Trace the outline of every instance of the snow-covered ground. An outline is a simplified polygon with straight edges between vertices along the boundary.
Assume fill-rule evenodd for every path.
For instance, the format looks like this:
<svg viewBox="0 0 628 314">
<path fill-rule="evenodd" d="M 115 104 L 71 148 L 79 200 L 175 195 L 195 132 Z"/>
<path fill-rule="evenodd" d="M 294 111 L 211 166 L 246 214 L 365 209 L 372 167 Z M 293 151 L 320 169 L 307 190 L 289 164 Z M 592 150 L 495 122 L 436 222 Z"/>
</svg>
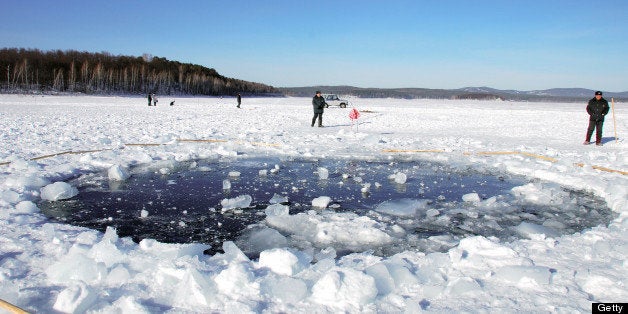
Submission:
<svg viewBox="0 0 628 314">
<path fill-rule="evenodd" d="M 158 107 L 148 107 L 144 98 L 127 97 L 40 96 L 0 95 L 0 298 L 32 312 L 145 313 L 338 312 L 590 312 L 592 302 L 628 302 L 628 232 L 628 153 L 625 137 L 628 132 L 628 108 L 616 103 L 615 113 L 619 143 L 614 140 L 612 116 L 605 123 L 604 146 L 582 145 L 588 117 L 582 104 L 430 100 L 352 99 L 361 114 L 357 131 L 348 117 L 350 109 L 328 108 L 323 117 L 324 128 L 310 127 L 312 110 L 309 98 L 244 98 L 240 110 L 232 98 L 177 98 L 175 107 L 167 105 L 172 99 L 162 95 Z M 402 252 L 386 258 L 367 252 L 338 256 L 332 248 L 313 246 L 305 250 L 284 246 L 291 229 L 308 242 L 386 241 L 389 232 L 404 232 L 395 226 L 382 226 L 366 217 L 332 212 L 333 208 L 290 216 L 282 205 L 271 205 L 266 212 L 269 227 L 250 240 L 268 248 L 252 261 L 231 241 L 223 245 L 224 254 L 204 255 L 205 244 L 166 244 L 146 239 L 137 244 L 127 238 L 119 238 L 112 227 L 104 233 L 49 221 L 36 205 L 43 199 L 62 199 L 76 194 L 75 187 L 60 183 L 84 174 L 103 172 L 113 180 L 127 179 L 126 169 L 148 164 L 174 165 L 179 162 L 225 157 L 238 158 L 261 156 L 362 159 L 375 158 L 431 160 L 462 168 L 486 169 L 526 176 L 531 182 L 513 189 L 512 194 L 532 202 L 554 205 L 570 201 L 556 186 L 589 192 L 601 197 L 618 216 L 607 226 L 598 226 L 573 235 L 553 236 L 542 232 L 561 226 L 559 221 L 546 226 L 519 225 L 526 238 L 512 242 L 478 236 L 467 238 L 445 253 Z M 447 220 L 447 216 L 421 200 L 386 203 L 386 211 L 412 217 L 413 212 Z M 465 195 L 463 213 L 479 214 L 494 209 L 499 200 L 482 200 L 473 195 Z M 330 201 L 322 195 L 313 202 L 324 207 Z M 312 173 L 313 181 L 322 174 Z"/>
</svg>

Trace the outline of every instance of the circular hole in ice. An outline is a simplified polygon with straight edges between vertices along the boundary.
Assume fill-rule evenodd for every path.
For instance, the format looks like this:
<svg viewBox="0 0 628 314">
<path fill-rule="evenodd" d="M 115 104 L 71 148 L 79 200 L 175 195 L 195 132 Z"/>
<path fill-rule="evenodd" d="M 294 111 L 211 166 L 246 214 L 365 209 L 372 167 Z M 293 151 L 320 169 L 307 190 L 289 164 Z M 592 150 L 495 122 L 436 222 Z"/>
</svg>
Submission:
<svg viewBox="0 0 628 314">
<path fill-rule="evenodd" d="M 578 232 L 587 228 L 610 222 L 614 215 L 601 199 L 587 193 L 569 190 L 552 183 L 533 182 L 523 177 L 488 171 L 481 171 L 420 160 L 368 160 L 277 158 L 236 158 L 185 162 L 164 161 L 132 168 L 130 177 L 124 181 L 109 181 L 106 172 L 83 175 L 70 183 L 79 188 L 79 194 L 71 199 L 59 201 L 42 201 L 39 205 L 43 212 L 54 220 L 104 231 L 108 225 L 115 227 L 119 236 L 131 236 L 135 242 L 147 238 L 169 243 L 205 243 L 211 246 L 207 253 L 220 252 L 223 241 L 234 241 L 248 256 L 255 257 L 263 250 L 275 247 L 292 247 L 325 251 L 333 250 L 337 255 L 368 251 L 385 256 L 408 250 L 428 252 L 445 251 L 457 245 L 461 238 L 477 235 L 508 241 L 539 234 L 550 237 Z M 269 204 L 279 202 L 288 207 L 275 206 L 267 211 Z"/>
</svg>

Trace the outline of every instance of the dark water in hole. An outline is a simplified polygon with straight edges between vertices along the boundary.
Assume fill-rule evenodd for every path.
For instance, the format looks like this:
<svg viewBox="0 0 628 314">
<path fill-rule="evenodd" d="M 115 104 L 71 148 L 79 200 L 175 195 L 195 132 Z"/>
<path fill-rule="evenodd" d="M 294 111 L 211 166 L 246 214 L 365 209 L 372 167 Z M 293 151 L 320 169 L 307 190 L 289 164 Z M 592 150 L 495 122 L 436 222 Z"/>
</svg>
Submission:
<svg viewBox="0 0 628 314">
<path fill-rule="evenodd" d="M 495 236 L 509 241 L 515 235 L 507 227 L 517 225 L 523 221 L 540 224 L 548 220 L 560 221 L 562 233 L 572 233 L 610 221 L 612 214 L 598 198 L 579 192 L 567 191 L 571 203 L 564 206 L 540 206 L 532 204 L 513 204 L 503 212 L 483 213 L 469 217 L 465 213 L 462 195 L 475 192 L 483 199 L 510 194 L 510 189 L 528 183 L 524 178 L 509 175 L 480 173 L 466 169 L 453 169 L 441 164 L 422 161 L 396 161 L 320 160 L 265 158 L 241 159 L 235 160 L 183 162 L 165 162 L 133 169 L 131 178 L 123 182 L 109 182 L 105 173 L 84 175 L 70 183 L 79 188 L 79 195 L 69 200 L 39 203 L 39 208 L 54 220 L 104 231 L 107 226 L 114 226 L 121 237 L 130 236 L 136 241 L 149 238 L 168 243 L 184 243 L 195 242 L 211 244 L 210 254 L 220 251 L 222 242 L 236 240 L 249 225 L 263 223 L 265 216 L 264 210 L 275 193 L 287 197 L 291 215 L 311 210 L 311 200 L 320 196 L 331 196 L 330 208 L 337 212 L 353 212 L 402 226 L 416 239 L 445 235 L 458 239 L 471 235 Z M 431 206 L 449 215 L 447 224 L 428 218 L 424 213 L 414 219 L 390 217 L 372 210 L 382 202 L 401 199 L 431 199 Z M 250 195 L 254 201 L 245 209 L 221 213 L 221 201 L 226 198 L 234 198 L 241 195 Z M 435 250 L 417 244 L 421 242 L 400 239 L 397 244 L 399 249 Z M 408 176 L 405 184 L 397 184 L 388 177 L 400 171 Z M 316 172 L 319 166 L 329 170 L 329 179 L 320 181 Z M 223 182 L 227 178 L 231 183 L 231 190 L 223 190 Z M 371 183 L 369 193 L 362 193 L 363 183 Z M 240 171 L 240 177 L 229 177 L 229 172 Z M 147 211 L 149 216 L 141 218 L 141 210 Z M 267 170 L 267 175 L 260 175 L 260 170 Z M 445 245 L 439 249 L 444 251 L 451 246 Z"/>
</svg>

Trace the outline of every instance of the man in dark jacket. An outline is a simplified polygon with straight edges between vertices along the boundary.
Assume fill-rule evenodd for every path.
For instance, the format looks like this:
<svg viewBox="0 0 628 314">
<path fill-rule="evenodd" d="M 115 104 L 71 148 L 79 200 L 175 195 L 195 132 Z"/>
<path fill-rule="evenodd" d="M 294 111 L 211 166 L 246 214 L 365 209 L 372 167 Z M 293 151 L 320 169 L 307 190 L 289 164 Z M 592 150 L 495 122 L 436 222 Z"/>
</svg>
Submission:
<svg viewBox="0 0 628 314">
<path fill-rule="evenodd" d="M 241 102 L 241 96 L 239 92 L 237 95 L 237 108 L 240 108 Z"/>
<path fill-rule="evenodd" d="M 595 92 L 595 97 L 589 100 L 586 110 L 590 117 L 585 142 L 582 144 L 589 145 L 594 129 L 596 129 L 596 145 L 600 146 L 602 138 L 602 129 L 605 115 L 609 112 L 609 106 L 607 101 L 602 96 L 602 92 L 600 91 Z"/>
<path fill-rule="evenodd" d="M 320 91 L 316 91 L 316 95 L 313 98 L 312 102 L 314 113 L 314 114 L 311 125 L 313 127 L 317 118 L 318 118 L 318 127 L 323 127 L 322 122 L 322 116 L 324 112 L 324 109 L 327 104 L 322 96 Z"/>
</svg>

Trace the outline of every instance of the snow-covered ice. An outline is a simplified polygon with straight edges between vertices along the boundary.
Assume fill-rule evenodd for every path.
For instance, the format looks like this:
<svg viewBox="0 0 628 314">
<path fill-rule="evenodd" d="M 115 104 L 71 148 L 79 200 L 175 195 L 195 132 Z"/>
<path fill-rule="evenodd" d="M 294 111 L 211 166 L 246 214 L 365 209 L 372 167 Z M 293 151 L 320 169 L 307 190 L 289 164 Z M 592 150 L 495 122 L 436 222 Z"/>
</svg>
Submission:
<svg viewBox="0 0 628 314">
<path fill-rule="evenodd" d="M 175 107 L 146 107 L 144 97 L 37 96 L 0 95 L 0 298 L 32 312 L 147 313 L 266 312 L 328 313 L 333 312 L 590 312 L 592 302 L 626 302 L 628 298 L 626 257 L 628 253 L 628 185 L 625 173 L 628 169 L 627 143 L 622 137 L 628 133 L 628 109 L 618 102 L 615 109 L 619 142 L 614 142 L 612 118 L 606 120 L 603 147 L 582 145 L 587 122 L 585 103 L 537 103 L 485 101 L 353 99 L 356 108 L 362 111 L 359 131 L 352 131 L 347 109 L 330 108 L 325 111 L 326 128 L 311 128 L 311 98 L 245 98 L 239 110 L 230 98 L 179 98 Z M 319 158 L 431 160 L 459 169 L 478 169 L 526 176 L 530 182 L 513 188 L 508 195 L 483 198 L 471 192 L 456 200 L 429 199 L 393 199 L 378 206 L 373 212 L 410 226 L 420 214 L 420 221 L 446 225 L 458 214 L 468 218 L 469 227 L 516 233 L 522 237 L 508 241 L 493 236 L 467 235 L 458 242 L 443 234 L 420 240 L 400 226 L 355 213 L 325 209 L 289 214 L 290 206 L 283 195 L 268 195 L 264 223 L 248 227 L 237 242 L 223 242 L 221 254 L 204 255 L 211 244 L 165 244 L 149 238 L 136 243 L 110 227 L 104 232 L 49 221 L 37 206 L 42 200 L 61 201 L 75 197 L 78 190 L 66 182 L 83 175 L 100 172 L 113 183 L 128 180 L 130 168 L 145 168 L 164 176 L 175 172 L 180 162 L 226 158 L 237 163 L 241 157 L 274 156 Z M 561 236 L 556 230 L 568 230 L 580 206 L 562 187 L 599 196 L 617 216 L 608 224 Z M 571 221 L 548 218 L 540 224 L 510 219 L 514 206 L 504 200 L 509 198 L 533 206 L 568 207 L 575 210 Z M 413 245 L 388 257 L 369 251 L 373 244 L 404 247 L 400 239 L 446 247 L 446 251 L 419 251 Z M 369 192 L 387 183 L 367 182 L 358 174 L 341 173 L 339 178 L 318 169 L 310 179 L 325 185 L 350 177 Z M 251 195 L 234 195 L 224 198 L 223 211 L 250 207 Z M 255 174 L 263 177 L 284 171 L 279 165 L 258 166 Z M 392 183 L 405 186 L 413 177 L 393 171 Z M 311 204 L 326 208 L 332 200 L 327 195 L 316 195 Z M 432 207 L 432 202 L 457 202 L 457 207 Z M 140 219 L 151 219 L 152 213 L 138 210 L 134 215 Z M 241 176 L 232 174 L 227 179 L 236 182 Z M 517 222 L 504 229 L 503 221 Z M 174 223 L 185 229 L 183 220 Z"/>
</svg>

